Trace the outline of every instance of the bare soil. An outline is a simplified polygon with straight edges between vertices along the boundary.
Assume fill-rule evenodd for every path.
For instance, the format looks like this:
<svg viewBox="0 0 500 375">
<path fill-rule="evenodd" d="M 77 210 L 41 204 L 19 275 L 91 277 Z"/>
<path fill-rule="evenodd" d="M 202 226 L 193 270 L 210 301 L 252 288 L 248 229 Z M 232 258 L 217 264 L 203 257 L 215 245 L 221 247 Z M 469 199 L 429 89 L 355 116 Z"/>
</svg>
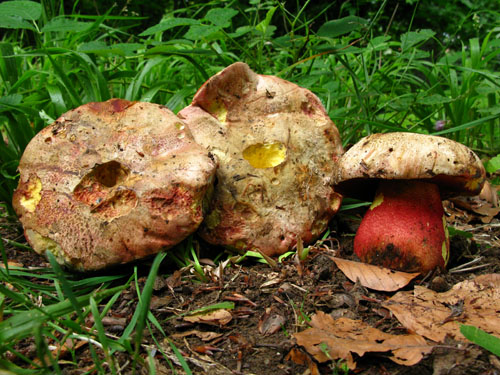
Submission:
<svg viewBox="0 0 500 375">
<path fill-rule="evenodd" d="M 348 280 L 331 259 L 331 255 L 356 260 L 352 252 L 352 240 L 362 212 L 337 215 L 331 223 L 331 238 L 314 246 L 305 261 L 299 262 L 293 255 L 274 267 L 249 259 L 237 264 L 229 262 L 224 269 L 211 261 L 223 250 L 200 243 L 200 254 L 205 268 L 206 280 L 202 282 L 192 268 L 176 269 L 174 265 L 164 262 L 156 281 L 151 306 L 151 311 L 176 348 L 182 353 L 193 374 L 271 374 L 275 375 L 296 374 L 344 374 L 341 361 L 318 363 L 302 348 L 296 345 L 293 334 L 306 329 L 311 315 L 320 310 L 333 316 L 359 319 L 387 333 L 399 334 L 408 332 L 380 303 L 395 293 L 372 291 Z M 474 235 L 471 239 L 459 234 L 452 237 L 449 270 L 480 257 L 480 261 L 468 270 L 457 272 L 435 272 L 415 280 L 404 289 L 411 290 L 414 285 L 422 285 L 440 292 L 450 289 L 454 284 L 481 274 L 500 273 L 500 223 L 498 216 L 489 223 L 482 223 L 479 217 L 448 204 L 446 208 L 451 225 Z M 358 367 L 349 373 L 366 375 L 425 374 L 500 374 L 500 359 L 474 344 L 466 344 L 449 339 L 446 343 L 440 344 L 418 364 L 410 367 L 401 366 L 389 360 L 386 353 L 373 353 L 355 358 Z M 147 352 L 156 346 L 154 339 L 158 340 L 163 352 L 153 350 L 157 374 L 184 374 L 170 343 L 152 326 L 153 335 L 148 331 L 144 333 L 142 356 L 145 360 L 138 371 L 147 375 Z M 133 284 L 115 303 L 103 322 L 110 337 L 120 336 L 132 317 L 137 303 L 137 293 Z M 189 313 L 222 302 L 234 302 L 234 308 L 229 310 L 229 315 L 215 315 L 206 322 L 185 320 Z M 77 352 L 76 364 L 61 364 L 66 374 L 79 374 L 92 369 L 93 361 L 88 345 L 83 345 Z M 46 265 L 45 260 L 32 252 L 6 246 L 9 260 L 32 266 Z M 33 359 L 37 356 L 33 340 L 28 339 L 18 344 L 19 353 Z M 118 352 L 115 357 L 122 367 L 121 374 L 132 373 L 130 355 Z M 141 273 L 140 288 L 145 283 L 150 263 L 146 261 L 136 265 Z M 10 238 L 21 242 L 19 227 L 3 229 Z M 12 361 L 19 363 L 13 356 Z"/>
</svg>

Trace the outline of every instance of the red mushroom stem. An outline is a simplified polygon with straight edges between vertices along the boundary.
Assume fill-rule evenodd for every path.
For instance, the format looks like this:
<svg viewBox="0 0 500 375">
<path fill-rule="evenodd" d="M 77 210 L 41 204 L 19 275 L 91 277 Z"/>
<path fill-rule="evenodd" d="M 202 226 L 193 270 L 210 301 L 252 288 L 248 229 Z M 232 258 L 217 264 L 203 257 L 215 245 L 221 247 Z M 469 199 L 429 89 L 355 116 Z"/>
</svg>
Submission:
<svg viewBox="0 0 500 375">
<path fill-rule="evenodd" d="M 361 223 L 354 240 L 354 251 L 361 261 L 407 272 L 419 272 L 423 274 L 438 267 L 444 269 L 449 257 L 449 238 L 442 204 L 439 189 L 436 184 L 413 180 L 381 180 L 373 202 Z"/>
</svg>

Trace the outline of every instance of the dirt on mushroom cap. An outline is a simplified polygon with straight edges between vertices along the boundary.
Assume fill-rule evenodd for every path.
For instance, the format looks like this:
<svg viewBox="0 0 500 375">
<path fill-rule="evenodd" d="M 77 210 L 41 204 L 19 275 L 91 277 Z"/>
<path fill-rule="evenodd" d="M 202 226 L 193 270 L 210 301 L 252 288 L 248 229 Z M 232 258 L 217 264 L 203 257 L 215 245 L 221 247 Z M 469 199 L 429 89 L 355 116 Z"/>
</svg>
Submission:
<svg viewBox="0 0 500 375">
<path fill-rule="evenodd" d="M 27 147 L 20 162 L 20 182 L 13 199 L 13 205 L 24 227 L 27 239 L 37 252 L 51 251 L 59 262 L 80 270 L 94 270 L 144 257 L 175 245 L 196 229 L 203 219 L 202 200 L 213 179 L 216 165 L 205 149 L 195 143 L 189 131 L 181 120 L 165 107 L 154 104 L 113 99 L 102 103 L 90 103 L 66 113 L 35 136 Z"/>
<path fill-rule="evenodd" d="M 412 133 L 386 133 L 384 134 L 374 134 L 363 138 L 345 153 L 340 160 L 336 177 L 337 189 L 347 196 L 371 200 L 376 187 L 371 185 L 376 185 L 378 179 L 424 179 L 439 185 L 442 198 L 458 195 L 474 195 L 479 193 L 485 180 L 485 172 L 484 167 L 477 155 L 464 145 L 449 139 L 436 136 Z"/>
<path fill-rule="evenodd" d="M 195 139 L 217 157 L 219 162 L 214 198 L 207 218 L 200 228 L 202 236 L 210 242 L 242 250 L 257 249 L 269 255 L 281 254 L 294 246 L 299 235 L 306 242 L 315 239 L 326 227 L 328 222 L 340 206 L 341 198 L 335 191 L 333 186 L 334 168 L 342 149 L 338 130 L 327 115 L 318 98 L 308 90 L 276 77 L 257 75 L 245 63 L 235 63 L 207 81 L 194 98 L 192 104 L 179 113 L 189 126 Z"/>
</svg>

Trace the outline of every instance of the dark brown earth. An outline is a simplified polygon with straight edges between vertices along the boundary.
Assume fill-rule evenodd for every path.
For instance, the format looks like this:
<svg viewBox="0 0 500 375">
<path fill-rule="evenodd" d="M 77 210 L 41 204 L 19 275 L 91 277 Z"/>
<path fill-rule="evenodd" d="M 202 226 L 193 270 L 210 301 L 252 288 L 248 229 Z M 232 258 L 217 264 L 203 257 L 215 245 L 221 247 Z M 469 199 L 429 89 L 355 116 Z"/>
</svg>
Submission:
<svg viewBox="0 0 500 375">
<path fill-rule="evenodd" d="M 155 283 L 151 310 L 165 332 L 182 354 L 194 374 L 271 374 L 275 375 L 296 374 L 344 374 L 342 362 L 316 363 L 303 348 L 297 346 L 292 335 L 307 328 L 309 318 L 318 310 L 334 316 L 359 319 L 387 333 L 399 334 L 408 332 L 380 303 L 395 293 L 371 291 L 348 280 L 331 259 L 332 255 L 356 260 L 352 252 L 352 239 L 363 211 L 349 211 L 335 217 L 330 226 L 330 238 L 313 246 L 305 261 L 299 262 L 292 256 L 273 267 L 248 258 L 239 263 L 228 262 L 225 268 L 215 265 L 212 260 L 223 250 L 200 243 L 200 252 L 207 279 L 203 283 L 191 267 L 179 269 L 165 260 Z M 500 273 L 500 222 L 498 214 L 490 223 L 483 223 L 480 216 L 446 203 L 449 224 L 458 229 L 473 234 L 471 239 L 459 234 L 451 237 L 451 258 L 448 271 L 482 256 L 475 269 L 461 272 L 438 271 L 413 281 L 404 289 L 409 290 L 418 284 L 440 292 L 450 289 L 454 284 L 481 274 Z M 419 363 L 410 367 L 398 365 L 389 360 L 386 353 L 374 353 L 355 358 L 358 367 L 349 373 L 362 375 L 429 374 L 500 374 L 500 358 L 473 344 L 465 344 L 451 340 L 439 345 Z M 103 322 L 110 337 L 120 336 L 130 320 L 137 304 L 137 292 L 132 282 L 132 287 L 122 293 Z M 157 374 L 184 374 L 171 347 L 154 326 L 152 331 L 165 355 L 156 350 L 154 358 Z M 234 308 L 229 310 L 228 316 L 217 317 L 207 323 L 189 322 L 183 318 L 190 312 L 222 302 L 234 302 Z M 77 352 L 76 365 L 61 365 L 66 374 L 80 374 L 93 369 L 93 361 L 88 345 L 83 345 Z M 25 265 L 46 265 L 45 260 L 34 253 L 7 246 L 8 259 Z M 32 360 L 36 357 L 34 342 L 29 339 L 18 344 L 18 351 Z M 118 352 L 115 356 L 122 369 L 121 374 L 132 373 L 130 355 Z M 146 330 L 143 340 L 143 359 L 155 344 L 150 332 Z M 136 264 L 141 275 L 140 288 L 144 285 L 151 261 Z M 3 231 L 11 238 L 21 242 L 18 227 L 14 224 Z M 149 374 L 147 366 L 142 364 L 140 373 Z M 13 355 L 11 361 L 22 363 Z M 173 371 L 166 359 L 173 363 Z"/>
</svg>

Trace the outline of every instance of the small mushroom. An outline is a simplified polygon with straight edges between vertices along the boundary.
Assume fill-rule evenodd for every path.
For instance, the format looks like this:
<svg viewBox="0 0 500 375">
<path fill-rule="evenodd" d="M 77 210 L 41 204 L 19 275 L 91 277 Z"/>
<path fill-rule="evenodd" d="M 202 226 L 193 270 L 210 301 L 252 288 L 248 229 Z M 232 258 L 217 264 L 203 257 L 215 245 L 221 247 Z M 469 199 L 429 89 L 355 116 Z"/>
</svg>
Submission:
<svg viewBox="0 0 500 375">
<path fill-rule="evenodd" d="M 182 121 L 165 107 L 154 104 L 113 99 L 102 103 L 88 103 L 64 114 L 53 124 L 45 128 L 32 139 L 24 152 L 19 165 L 20 176 L 19 185 L 13 196 L 13 205 L 24 228 L 26 238 L 35 251 L 42 254 L 49 250 L 60 263 L 81 271 L 95 270 L 145 257 L 171 247 L 196 230 L 203 219 L 202 205 L 205 194 L 212 184 L 216 166 L 206 150 L 196 143 Z"/>
<path fill-rule="evenodd" d="M 311 92 L 292 83 L 276 77 L 256 74 L 245 63 L 235 63 L 208 80 L 195 95 L 191 105 L 183 109 L 178 115 L 186 121 L 196 141 L 208 149 L 219 160 L 214 195 L 207 217 L 198 232 L 209 242 L 240 250 L 257 250 L 271 256 L 284 253 L 296 244 L 299 237 L 305 242 L 313 241 L 325 230 L 331 217 L 337 212 L 342 199 L 335 191 L 333 185 L 335 164 L 342 151 L 339 133 L 335 125 L 329 118 L 319 99 Z"/>
<path fill-rule="evenodd" d="M 362 261 L 403 271 L 425 273 L 438 267 L 444 269 L 449 258 L 449 239 L 441 199 L 459 195 L 474 195 L 480 192 L 485 180 L 485 170 L 479 158 L 467 147 L 450 139 L 434 136 L 410 133 L 372 134 L 362 139 L 345 153 L 340 159 L 336 180 L 338 191 L 345 196 L 373 201 L 362 221 L 354 239 L 354 251 Z"/>
</svg>

